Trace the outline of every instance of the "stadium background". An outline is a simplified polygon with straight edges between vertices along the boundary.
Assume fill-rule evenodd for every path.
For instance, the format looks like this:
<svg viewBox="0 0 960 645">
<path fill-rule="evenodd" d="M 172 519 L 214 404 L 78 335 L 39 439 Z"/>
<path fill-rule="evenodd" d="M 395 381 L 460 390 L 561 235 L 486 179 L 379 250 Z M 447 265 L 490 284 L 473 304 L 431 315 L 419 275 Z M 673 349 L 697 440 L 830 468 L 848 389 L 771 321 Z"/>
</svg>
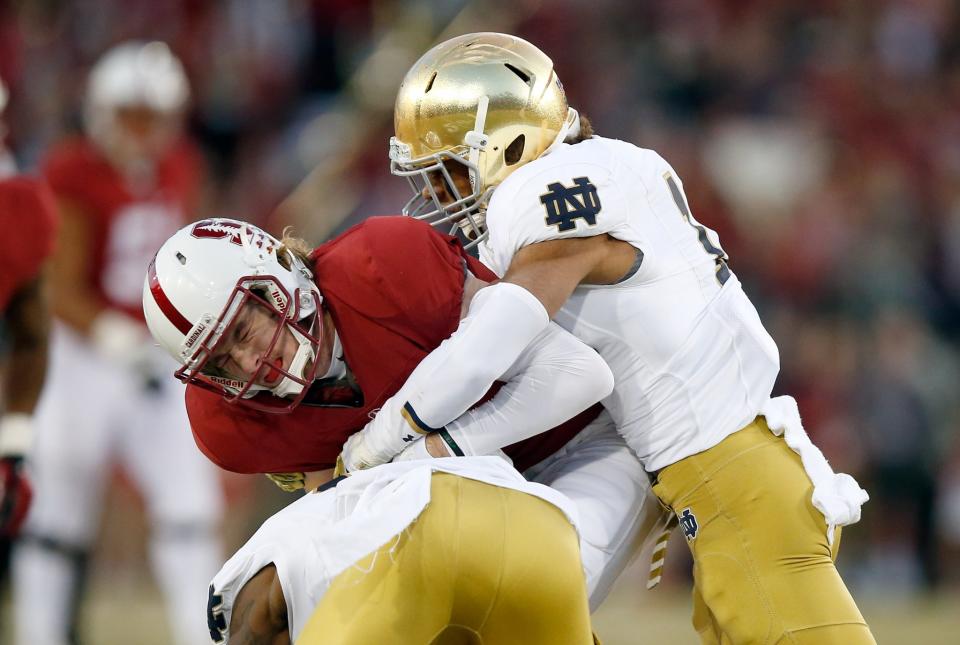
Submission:
<svg viewBox="0 0 960 645">
<path fill-rule="evenodd" d="M 25 171 L 34 169 L 49 145 L 78 125 L 86 71 L 107 46 L 128 38 L 164 39 L 185 62 L 194 90 L 188 126 L 204 148 L 211 173 L 203 212 L 252 220 L 277 232 L 287 223 L 317 242 L 368 215 L 395 213 L 407 196 L 405 183 L 389 175 L 386 157 L 393 97 L 405 69 L 434 41 L 480 29 L 514 32 L 551 54 L 572 104 L 590 117 L 599 133 L 656 149 L 678 169 L 697 219 L 718 231 L 732 264 L 779 344 L 783 367 L 776 391 L 797 397 L 808 429 L 837 469 L 853 473 L 872 495 L 859 525 L 845 534 L 839 565 L 881 642 L 947 642 L 960 628 L 960 361 L 960 3 L 944 0 L 822 0 L 506 1 L 500 2 L 353 0 L 23 0 L 0 2 L 0 74 L 11 89 L 7 140 Z M 159 601 L 145 568 L 142 515 L 137 499 L 118 473 L 94 563 L 85 619 L 89 643 L 166 643 Z M 596 620 L 607 645 L 643 642 L 690 642 L 687 555 L 681 539 L 673 541 L 665 584 L 654 594 L 643 592 L 642 564 L 626 574 Z M 263 479 L 229 476 L 228 549 L 236 546 L 286 498 Z"/>
</svg>

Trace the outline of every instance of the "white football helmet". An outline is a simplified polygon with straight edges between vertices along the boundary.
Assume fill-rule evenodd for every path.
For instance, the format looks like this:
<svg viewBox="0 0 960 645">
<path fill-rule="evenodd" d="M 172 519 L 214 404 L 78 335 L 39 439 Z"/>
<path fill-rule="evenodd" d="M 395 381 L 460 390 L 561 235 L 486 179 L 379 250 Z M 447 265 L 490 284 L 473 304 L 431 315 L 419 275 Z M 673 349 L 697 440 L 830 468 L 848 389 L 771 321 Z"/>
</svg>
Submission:
<svg viewBox="0 0 960 645">
<path fill-rule="evenodd" d="M 123 162 L 141 152 L 126 150 L 133 145 L 119 126 L 118 112 L 124 108 L 139 108 L 148 110 L 170 121 L 177 122 L 189 98 L 189 85 L 182 64 L 165 43 L 157 41 L 150 42 L 132 41 L 119 44 L 106 52 L 92 68 L 88 80 L 84 108 L 84 122 L 87 133 L 103 150 L 116 156 Z"/>
<path fill-rule="evenodd" d="M 228 401 L 271 412 L 287 412 L 299 404 L 314 380 L 323 322 L 322 297 L 309 269 L 300 258 L 284 248 L 278 240 L 255 226 L 235 220 L 218 218 L 199 221 L 182 228 L 162 245 L 149 267 L 143 290 L 143 307 L 148 328 L 154 337 L 182 366 L 176 373 L 176 378 L 223 394 Z M 238 314 L 247 302 L 265 307 L 277 322 L 270 345 L 258 358 L 254 374 L 247 382 L 221 372 L 207 363 L 222 341 L 229 338 Z M 264 359 L 270 355 L 285 329 L 291 332 L 297 344 L 296 353 L 288 369 L 279 368 Z M 270 370 L 276 370 L 282 378 L 274 387 L 267 387 L 256 382 Z"/>
</svg>

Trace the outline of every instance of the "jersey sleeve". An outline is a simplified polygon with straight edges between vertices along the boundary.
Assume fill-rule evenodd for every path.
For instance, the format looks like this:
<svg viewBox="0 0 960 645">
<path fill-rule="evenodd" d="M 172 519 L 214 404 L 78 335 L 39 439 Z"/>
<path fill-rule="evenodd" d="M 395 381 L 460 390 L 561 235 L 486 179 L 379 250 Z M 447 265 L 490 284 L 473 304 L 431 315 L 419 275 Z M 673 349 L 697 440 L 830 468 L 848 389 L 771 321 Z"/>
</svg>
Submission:
<svg viewBox="0 0 960 645">
<path fill-rule="evenodd" d="M 13 293 L 25 283 L 37 276 L 44 262 L 53 253 L 59 220 L 54 200 L 49 188 L 41 181 L 31 178 L 20 176 L 0 182 L 0 229 L 4 232 L 0 239 L 0 310 L 4 309 Z"/>
<path fill-rule="evenodd" d="M 469 410 L 446 426 L 451 448 L 458 446 L 464 455 L 494 454 L 498 450 L 561 425 L 610 394 L 613 387 L 613 376 L 608 366 L 595 351 L 555 324 L 551 324 L 533 340 L 501 378 L 505 383 L 492 399 Z"/>
<path fill-rule="evenodd" d="M 526 246 L 547 240 L 587 237 L 608 233 L 612 234 L 626 226 L 626 213 L 621 192 L 612 181 L 613 172 L 600 159 L 568 160 L 569 154 L 563 154 L 560 160 L 547 156 L 514 174 L 495 190 L 488 207 L 486 220 L 490 238 L 481 246 L 481 258 L 499 277 L 505 274 L 516 252 Z"/>
</svg>

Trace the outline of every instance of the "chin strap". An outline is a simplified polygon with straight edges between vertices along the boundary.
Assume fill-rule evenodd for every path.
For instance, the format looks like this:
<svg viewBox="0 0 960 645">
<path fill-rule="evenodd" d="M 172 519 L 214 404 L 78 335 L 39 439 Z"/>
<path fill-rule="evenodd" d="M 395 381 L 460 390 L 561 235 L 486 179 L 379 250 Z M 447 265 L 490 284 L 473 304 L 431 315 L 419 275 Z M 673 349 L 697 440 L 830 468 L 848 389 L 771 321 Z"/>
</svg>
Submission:
<svg viewBox="0 0 960 645">
<path fill-rule="evenodd" d="M 316 380 L 322 380 L 330 378 L 343 378 L 346 374 L 346 364 L 343 358 L 343 352 L 338 333 L 334 329 L 334 335 L 329 368 L 325 374 L 316 377 Z"/>
<path fill-rule="evenodd" d="M 580 120 L 579 113 L 574 108 L 569 107 L 566 119 L 563 125 L 558 132 L 554 140 L 540 156 L 547 155 L 555 149 L 562 143 L 574 139 L 580 135 Z"/>
<path fill-rule="evenodd" d="M 481 151 L 485 150 L 489 140 L 484 131 L 489 102 L 489 98 L 485 95 L 479 98 L 476 116 L 473 129 L 465 134 L 464 141 L 470 149 L 468 154 L 470 183 L 474 193 L 477 193 L 477 184 L 479 180 L 477 169 L 479 166 L 479 156 Z"/>
</svg>

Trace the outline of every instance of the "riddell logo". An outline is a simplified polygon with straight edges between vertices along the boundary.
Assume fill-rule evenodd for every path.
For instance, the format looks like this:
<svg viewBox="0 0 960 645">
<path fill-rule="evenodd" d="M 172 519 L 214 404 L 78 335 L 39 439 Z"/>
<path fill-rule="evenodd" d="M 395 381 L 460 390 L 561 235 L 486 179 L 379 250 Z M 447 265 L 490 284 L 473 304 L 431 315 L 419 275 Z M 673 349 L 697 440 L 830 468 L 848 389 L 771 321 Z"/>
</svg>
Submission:
<svg viewBox="0 0 960 645">
<path fill-rule="evenodd" d="M 207 325 L 202 322 L 200 322 L 191 332 L 189 336 L 184 343 L 185 349 L 191 349 L 207 328 Z"/>
<path fill-rule="evenodd" d="M 216 376 L 207 376 L 211 381 L 225 387 L 237 390 L 241 390 L 246 386 L 246 382 L 240 380 Z"/>
</svg>

